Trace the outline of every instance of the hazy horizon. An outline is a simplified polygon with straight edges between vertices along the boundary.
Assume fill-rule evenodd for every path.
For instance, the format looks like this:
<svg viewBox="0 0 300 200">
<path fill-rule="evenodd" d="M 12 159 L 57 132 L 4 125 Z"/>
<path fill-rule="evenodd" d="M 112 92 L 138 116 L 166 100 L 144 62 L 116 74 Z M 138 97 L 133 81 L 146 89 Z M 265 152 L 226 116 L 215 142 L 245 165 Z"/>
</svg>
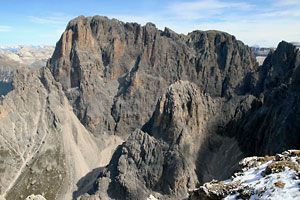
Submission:
<svg viewBox="0 0 300 200">
<path fill-rule="evenodd" d="M 263 1 L 255 0 L 205 0 L 183 1 L 184 0 L 172 1 L 168 0 L 162 1 L 155 0 L 151 1 L 121 1 L 113 0 L 108 2 L 104 1 L 88 0 L 84 2 L 67 0 L 62 2 L 57 0 L 50 1 L 46 0 L 21 1 L 11 0 L 12 1 L 2 3 L 0 15 L 3 20 L 0 23 L 0 45 L 55 45 L 70 20 L 80 15 L 89 16 L 99 15 L 117 19 L 126 22 L 136 22 L 143 25 L 148 22 L 152 22 L 160 29 L 167 27 L 179 33 L 186 34 L 194 30 L 218 30 L 226 32 L 233 35 L 239 40 L 250 46 L 271 47 L 276 47 L 279 42 L 283 40 L 290 42 L 298 42 L 300 38 L 300 4 L 298 0 L 267 0 Z"/>
</svg>

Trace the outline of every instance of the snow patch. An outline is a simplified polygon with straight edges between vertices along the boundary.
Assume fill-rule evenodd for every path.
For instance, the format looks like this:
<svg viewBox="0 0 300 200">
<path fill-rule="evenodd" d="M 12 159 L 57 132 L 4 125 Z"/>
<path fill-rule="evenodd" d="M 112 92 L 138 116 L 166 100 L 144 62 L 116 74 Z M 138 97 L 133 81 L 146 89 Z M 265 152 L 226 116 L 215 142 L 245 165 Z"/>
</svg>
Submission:
<svg viewBox="0 0 300 200">
<path fill-rule="evenodd" d="M 28 196 L 25 200 L 47 200 L 41 195 L 37 195 L 31 194 L 33 195 Z"/>
</svg>

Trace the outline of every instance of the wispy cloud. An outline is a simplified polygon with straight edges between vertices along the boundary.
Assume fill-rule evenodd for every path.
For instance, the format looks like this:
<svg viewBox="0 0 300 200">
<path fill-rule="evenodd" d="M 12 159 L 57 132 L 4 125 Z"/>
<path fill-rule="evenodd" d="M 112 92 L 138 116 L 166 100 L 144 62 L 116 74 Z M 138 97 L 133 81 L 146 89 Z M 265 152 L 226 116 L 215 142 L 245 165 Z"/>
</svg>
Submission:
<svg viewBox="0 0 300 200">
<path fill-rule="evenodd" d="M 300 8 L 293 8 L 295 9 L 281 10 L 271 11 L 262 15 L 262 16 L 269 17 L 299 17 L 300 15 Z"/>
<path fill-rule="evenodd" d="M 41 17 L 33 16 L 29 16 L 30 21 L 35 23 L 42 24 L 62 25 L 66 25 L 70 19 L 75 18 L 72 16 L 66 15 L 58 13 L 49 16 Z"/>
<path fill-rule="evenodd" d="M 300 4 L 299 0 L 277 0 L 279 1 L 275 1 L 273 4 L 273 5 L 278 7 L 287 6 L 299 6 L 299 2 Z"/>
<path fill-rule="evenodd" d="M 186 33 L 196 29 L 205 30 L 211 30 L 211 29 L 224 31 L 234 35 L 239 39 L 250 45 L 258 44 L 264 46 L 275 46 L 282 40 L 290 41 L 295 40 L 300 40 L 298 37 L 300 33 L 300 22 L 299 18 L 300 14 L 300 4 L 299 0 L 271 0 L 263 2 L 242 0 L 241 1 L 231 0 L 192 0 L 188 2 L 173 2 L 169 5 L 167 14 L 171 20 L 166 21 L 169 26 L 177 32 Z"/>
<path fill-rule="evenodd" d="M 269 17 L 283 17 L 287 18 L 298 17 L 300 16 L 300 4 L 299 0 L 277 0 L 270 4 L 270 5 L 268 9 L 266 9 L 266 12 L 262 14 L 262 16 Z"/>
<path fill-rule="evenodd" d="M 230 10 L 237 10 L 242 11 L 249 10 L 253 8 L 253 5 L 243 2 L 235 3 L 237 2 L 226 2 L 218 0 L 197 0 L 199 1 L 187 2 L 175 2 L 171 5 L 169 6 L 169 10 L 182 18 L 187 19 L 197 19 L 213 17 L 213 16 L 222 14 L 223 13 Z"/>
<path fill-rule="evenodd" d="M 8 26 L 0 26 L 0 32 L 7 32 L 11 31 L 12 27 Z"/>
</svg>

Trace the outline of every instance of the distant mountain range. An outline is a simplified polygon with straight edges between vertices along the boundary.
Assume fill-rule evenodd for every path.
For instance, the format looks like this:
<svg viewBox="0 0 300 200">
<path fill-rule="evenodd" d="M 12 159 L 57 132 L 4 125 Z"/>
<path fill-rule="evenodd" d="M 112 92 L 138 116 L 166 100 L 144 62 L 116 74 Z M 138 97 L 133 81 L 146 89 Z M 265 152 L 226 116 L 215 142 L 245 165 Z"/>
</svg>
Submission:
<svg viewBox="0 0 300 200">
<path fill-rule="evenodd" d="M 46 47 L 52 47 L 54 48 L 55 46 L 48 45 L 44 45 L 40 44 L 42 45 L 0 45 L 0 49 L 4 51 L 8 51 L 15 52 L 19 49 L 23 48 L 38 49 L 36 50 L 42 49 Z"/>
<path fill-rule="evenodd" d="M 9 92 L 13 88 L 11 83 L 13 78 L 13 74 L 15 70 L 25 68 L 35 68 L 45 66 L 46 62 L 51 56 L 54 50 L 54 46 L 37 45 L 39 46 L 15 45 L 5 46 L 1 45 L 0 48 L 0 95 L 4 95 Z"/>
<path fill-rule="evenodd" d="M 0 46 L 0 81 L 9 81 L 11 72 L 18 68 L 22 68 L 20 67 L 25 66 L 32 68 L 39 66 L 45 65 L 46 61 L 50 58 L 54 50 L 54 46 L 47 46 L 41 45 L 37 46 L 15 45 L 11 46 Z"/>
</svg>

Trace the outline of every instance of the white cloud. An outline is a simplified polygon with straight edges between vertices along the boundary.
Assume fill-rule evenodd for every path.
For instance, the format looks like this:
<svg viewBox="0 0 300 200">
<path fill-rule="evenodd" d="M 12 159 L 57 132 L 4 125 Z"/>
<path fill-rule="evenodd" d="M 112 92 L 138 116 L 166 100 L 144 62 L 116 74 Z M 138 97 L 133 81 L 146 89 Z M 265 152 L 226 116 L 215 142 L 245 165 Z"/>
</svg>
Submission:
<svg viewBox="0 0 300 200">
<path fill-rule="evenodd" d="M 276 1 L 272 2 L 268 9 L 265 9 L 265 13 L 262 14 L 262 16 L 267 17 L 283 17 L 287 18 L 298 17 L 300 16 L 300 1 L 298 0 L 278 0 Z"/>
<path fill-rule="evenodd" d="M 0 26 L 0 32 L 7 32 L 11 31 L 12 27 L 8 26 Z"/>
</svg>

